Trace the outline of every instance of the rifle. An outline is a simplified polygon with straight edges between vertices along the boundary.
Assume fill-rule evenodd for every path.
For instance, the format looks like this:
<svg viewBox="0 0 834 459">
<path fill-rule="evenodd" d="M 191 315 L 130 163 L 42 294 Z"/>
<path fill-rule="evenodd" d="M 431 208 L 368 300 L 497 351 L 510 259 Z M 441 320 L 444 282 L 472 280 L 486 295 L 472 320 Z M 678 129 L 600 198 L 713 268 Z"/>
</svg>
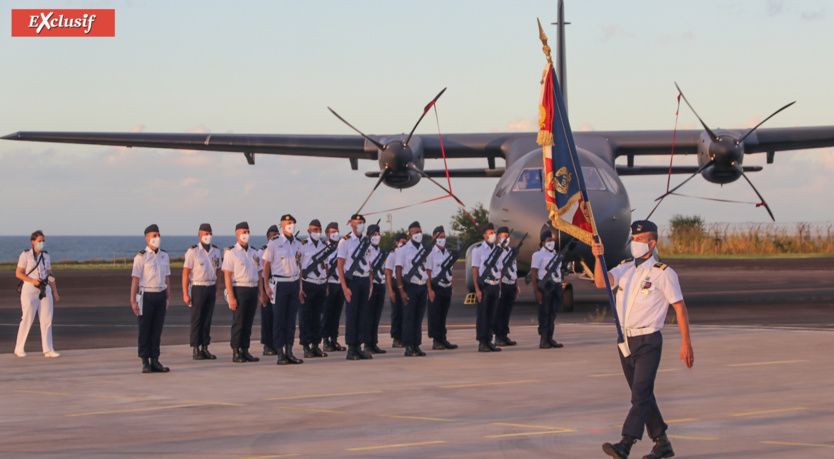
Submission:
<svg viewBox="0 0 834 459">
<path fill-rule="evenodd" d="M 538 288 L 546 292 L 549 292 L 555 288 L 557 284 L 554 280 L 554 275 L 562 260 L 566 252 L 575 245 L 575 239 L 561 250 L 553 256 L 553 257 L 547 265 L 545 269 L 546 273 L 542 279 L 537 281 Z"/>
<path fill-rule="evenodd" d="M 484 263 L 484 266 L 482 272 L 480 272 L 477 281 L 478 285 L 484 286 L 486 280 L 495 280 L 493 276 L 492 272 L 503 250 L 499 244 L 495 244 L 495 246 L 487 259 Z"/>
<path fill-rule="evenodd" d="M 325 244 L 325 247 L 313 256 L 310 265 L 302 270 L 302 277 L 306 277 L 314 271 L 321 273 L 319 268 L 330 255 L 337 249 L 338 245 L 334 243 L 329 244 Z"/>
<path fill-rule="evenodd" d="M 529 233 L 525 233 L 515 248 L 511 248 L 507 256 L 504 258 L 503 262 L 502 277 L 508 277 L 510 268 L 515 261 L 519 253 L 520 248 L 525 240 Z"/>
<path fill-rule="evenodd" d="M 379 275 L 384 266 L 387 258 L 392 250 L 382 250 L 380 247 L 380 252 L 374 260 L 371 265 L 371 274 L 374 280 L 381 280 Z"/>
<path fill-rule="evenodd" d="M 450 282 L 449 275 L 451 274 L 451 270 L 453 266 L 457 261 L 460 253 L 459 249 L 454 251 L 450 251 L 450 256 L 444 260 L 444 262 L 440 265 L 439 272 L 432 280 L 432 286 L 437 287 L 440 281 Z"/>
<path fill-rule="evenodd" d="M 420 248 L 412 261 L 412 266 L 408 272 L 402 276 L 404 282 L 409 282 L 419 271 L 419 270 L 423 265 L 430 251 L 426 249 L 425 245 L 420 244 Z M 434 246 L 436 239 L 437 238 L 433 238 L 430 247 Z"/>
<path fill-rule="evenodd" d="M 371 243 L 370 238 L 363 236 L 360 240 L 359 244 L 356 248 L 351 255 L 352 262 L 349 268 L 344 272 L 344 276 L 346 281 L 352 280 L 354 276 L 354 272 L 360 267 L 359 257 L 364 258 L 364 252 L 367 250 Z"/>
</svg>

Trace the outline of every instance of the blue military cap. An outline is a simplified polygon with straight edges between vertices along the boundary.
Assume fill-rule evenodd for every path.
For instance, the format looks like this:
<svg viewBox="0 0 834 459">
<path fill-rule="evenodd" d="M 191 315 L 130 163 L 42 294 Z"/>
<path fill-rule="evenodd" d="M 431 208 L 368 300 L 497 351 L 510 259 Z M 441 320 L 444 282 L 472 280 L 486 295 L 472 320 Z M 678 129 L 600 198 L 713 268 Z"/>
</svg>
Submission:
<svg viewBox="0 0 834 459">
<path fill-rule="evenodd" d="M 402 233 L 397 233 L 394 238 L 395 241 L 401 240 L 408 239 L 408 236 L 404 233 L 400 232 Z"/>
<path fill-rule="evenodd" d="M 489 230 L 495 230 L 493 223 L 489 222 L 481 228 L 482 232 L 482 234 Z"/>
<path fill-rule="evenodd" d="M 540 242 L 545 242 L 546 240 L 547 239 L 553 237 L 551 232 L 549 231 L 543 231 L 540 235 Z"/>
<path fill-rule="evenodd" d="M 316 227 L 321 228 L 321 222 L 317 219 L 313 219 L 309 224 L 308 226 L 312 227 Z"/>
<path fill-rule="evenodd" d="M 350 219 L 351 221 L 356 220 L 358 220 L 364 222 L 366 221 L 364 216 L 358 213 L 354 214 L 353 214 Z"/>
<path fill-rule="evenodd" d="M 415 228 L 419 228 L 421 229 L 420 223 L 417 221 L 413 221 L 408 227 L 409 230 Z"/>
<path fill-rule="evenodd" d="M 380 226 L 376 224 L 372 224 L 368 226 L 367 231 L 367 235 L 370 236 L 374 235 L 375 233 L 380 232 Z"/>
<path fill-rule="evenodd" d="M 202 223 L 199 228 L 199 231 L 203 231 L 212 232 L 212 229 L 210 224 L 208 223 Z"/>
<path fill-rule="evenodd" d="M 283 222 L 287 221 L 291 221 L 292 223 L 296 223 L 296 219 L 290 214 L 286 214 L 282 216 L 280 221 L 283 223 Z"/>
<path fill-rule="evenodd" d="M 509 234 L 510 232 L 509 228 L 506 226 L 502 226 L 497 229 L 496 233 L 500 234 L 503 233 Z"/>
<path fill-rule="evenodd" d="M 632 222 L 631 229 L 632 234 L 636 234 L 648 232 L 657 232 L 658 228 L 656 224 L 648 220 L 640 220 Z"/>
<path fill-rule="evenodd" d="M 278 225 L 272 225 L 270 226 L 267 231 L 267 236 L 271 233 L 279 233 L 280 231 L 277 226 Z"/>
<path fill-rule="evenodd" d="M 433 230 L 432 235 L 435 236 L 442 233 L 445 233 L 445 230 L 443 226 L 441 225 L 439 226 L 438 226 Z"/>
<path fill-rule="evenodd" d="M 144 231 L 144 234 L 147 234 L 153 232 L 159 232 L 159 228 L 158 225 L 154 224 L 150 224 Z"/>
<path fill-rule="evenodd" d="M 325 229 L 325 232 L 330 231 L 328 230 L 334 229 L 337 231 L 339 231 L 338 223 L 336 222 L 330 222 Z"/>
<path fill-rule="evenodd" d="M 246 223 L 245 221 L 237 224 L 235 228 L 236 231 L 240 229 L 242 229 L 249 230 L 249 226 L 247 221 Z"/>
</svg>

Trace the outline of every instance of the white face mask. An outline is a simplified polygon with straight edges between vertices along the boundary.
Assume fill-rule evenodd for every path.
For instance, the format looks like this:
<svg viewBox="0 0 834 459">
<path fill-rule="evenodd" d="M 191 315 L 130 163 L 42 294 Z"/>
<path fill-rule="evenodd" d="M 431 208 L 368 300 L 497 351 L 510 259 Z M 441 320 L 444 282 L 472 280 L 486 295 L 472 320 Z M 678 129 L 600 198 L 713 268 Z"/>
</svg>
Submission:
<svg viewBox="0 0 834 459">
<path fill-rule="evenodd" d="M 149 245 L 154 248 L 158 249 L 160 246 L 160 237 L 154 237 L 149 240 Z"/>
<path fill-rule="evenodd" d="M 549 241 L 544 243 L 545 248 L 551 251 L 555 249 L 555 241 Z"/>
<path fill-rule="evenodd" d="M 340 239 L 340 235 L 338 231 L 337 231 L 330 233 L 330 240 L 334 242 L 336 242 Z"/>
<path fill-rule="evenodd" d="M 510 242 L 510 238 L 509 236 L 505 238 L 503 242 L 504 246 L 509 246 Z"/>
<path fill-rule="evenodd" d="M 494 233 L 487 236 L 487 241 L 490 245 L 491 244 L 495 243 L 496 237 L 496 236 Z"/>
<path fill-rule="evenodd" d="M 375 235 L 371 237 L 371 243 L 375 246 L 377 246 L 379 243 L 381 239 L 381 236 L 379 235 Z"/>
<path fill-rule="evenodd" d="M 422 240 L 423 234 L 421 233 L 416 233 L 412 235 L 412 240 L 417 243 L 420 243 Z"/>
<path fill-rule="evenodd" d="M 365 223 L 359 223 L 357 224 L 356 225 L 356 232 L 359 234 L 363 233 L 365 229 Z"/>
<path fill-rule="evenodd" d="M 445 247 L 446 239 L 444 238 L 439 238 L 436 240 L 436 244 L 440 247 L 442 248 Z"/>
<path fill-rule="evenodd" d="M 203 236 L 200 239 L 203 244 L 208 245 L 210 244 L 212 239 L 212 235 L 208 234 Z"/>
<path fill-rule="evenodd" d="M 397 244 L 397 248 L 398 248 L 402 247 L 405 243 L 405 241 L 403 241 Z"/>
<path fill-rule="evenodd" d="M 311 233 L 310 234 L 310 238 L 314 241 L 319 241 L 321 233 L 319 232 L 313 232 Z"/>
<path fill-rule="evenodd" d="M 42 251 L 45 245 L 45 242 L 41 241 L 42 242 L 36 242 L 35 247 L 38 252 Z"/>
<path fill-rule="evenodd" d="M 239 240 L 243 245 L 248 244 L 250 236 L 250 234 L 248 233 L 244 233 L 240 235 Z"/>
<path fill-rule="evenodd" d="M 293 235 L 295 230 L 295 224 L 293 223 L 289 223 L 284 226 L 284 234 L 286 234 Z"/>
<path fill-rule="evenodd" d="M 645 256 L 649 251 L 649 244 L 647 243 L 632 241 L 631 244 L 631 251 L 634 258 L 639 258 Z"/>
</svg>

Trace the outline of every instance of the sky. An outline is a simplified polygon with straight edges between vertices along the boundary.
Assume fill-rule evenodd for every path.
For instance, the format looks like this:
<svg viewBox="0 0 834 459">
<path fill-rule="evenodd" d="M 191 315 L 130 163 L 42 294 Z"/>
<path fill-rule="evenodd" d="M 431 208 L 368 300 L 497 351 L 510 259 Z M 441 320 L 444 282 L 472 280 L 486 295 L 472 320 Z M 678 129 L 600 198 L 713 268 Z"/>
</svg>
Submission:
<svg viewBox="0 0 834 459">
<path fill-rule="evenodd" d="M 417 133 L 473 133 L 535 130 L 543 56 L 535 18 L 546 24 L 556 21 L 556 1 L 248 1 L 44 1 L 5 1 L 0 12 L 0 135 L 29 130 L 321 134 L 353 134 L 325 108 L 329 106 L 367 134 L 394 134 L 409 131 L 426 103 L 443 87 L 449 87 L 437 105 L 439 121 L 428 115 Z M 671 130 L 675 127 L 676 80 L 710 128 L 751 127 L 789 101 L 798 103 L 768 122 L 765 127 L 834 125 L 834 63 L 830 58 L 834 34 L 834 5 L 824 0 L 602 1 L 566 3 L 569 117 L 574 130 Z M 139 235 L 149 223 L 158 223 L 164 234 L 194 234 L 201 222 L 211 222 L 216 234 L 232 234 L 236 222 L 247 220 L 254 232 L 263 232 L 286 212 L 295 215 L 302 230 L 311 219 L 345 222 L 370 192 L 375 180 L 364 177 L 364 171 L 379 170 L 376 161 L 360 161 L 360 171 L 352 171 L 345 160 L 258 155 L 253 167 L 239 154 L 0 141 L 0 235 L 28 234 L 38 228 L 55 235 Z M 780 153 L 763 172 L 749 174 L 781 222 L 834 222 L 834 206 L 825 203 L 834 195 L 834 148 Z M 11 9 L 30 8 L 115 8 L 115 38 L 11 38 Z M 754 206 L 675 198 L 665 201 L 653 218 L 662 224 L 675 214 L 702 215 L 709 222 L 767 222 L 767 212 Z M 417 218 L 427 227 L 448 223 L 457 206 L 451 198 L 424 205 L 379 215 L 383 229 L 404 227 Z M 365 211 L 380 211 L 443 195 L 426 181 L 400 192 L 383 186 L 372 198 Z M 666 189 L 666 177 L 623 177 L 636 216 L 647 214 L 654 198 Z M 757 201 L 743 179 L 723 187 L 696 177 L 682 192 L 715 198 Z M 455 179 L 451 186 L 469 208 L 480 202 L 487 206 L 497 179 Z M 681 107 L 678 129 L 699 128 L 690 110 Z M 450 166 L 485 167 L 486 160 L 454 161 Z M 638 164 L 668 164 L 668 158 L 638 158 Z M 745 165 L 765 164 L 764 155 L 748 155 Z M 674 164 L 695 166 L 695 158 L 680 158 Z M 556 28 L 545 25 L 554 47 Z M 427 161 L 426 169 L 443 168 L 440 162 Z"/>
</svg>

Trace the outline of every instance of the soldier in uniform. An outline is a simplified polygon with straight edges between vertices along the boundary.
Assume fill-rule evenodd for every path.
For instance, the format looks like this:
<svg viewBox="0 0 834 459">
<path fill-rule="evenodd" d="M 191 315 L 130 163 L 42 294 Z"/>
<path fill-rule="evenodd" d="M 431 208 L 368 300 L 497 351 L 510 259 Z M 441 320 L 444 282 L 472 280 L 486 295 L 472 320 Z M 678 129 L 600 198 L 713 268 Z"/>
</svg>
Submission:
<svg viewBox="0 0 834 459">
<path fill-rule="evenodd" d="M 564 346 L 554 340 L 555 318 L 561 302 L 562 296 L 561 261 L 557 257 L 561 256 L 555 249 L 555 241 L 550 231 L 543 231 L 540 236 L 540 250 L 532 254 L 531 267 L 531 275 L 534 280 L 533 285 L 536 299 L 538 303 L 538 332 L 540 336 L 540 349 L 560 348 Z M 538 286 L 539 282 L 546 280 L 549 288 L 544 290 Z M 549 266 L 552 272 L 548 273 Z"/>
<path fill-rule="evenodd" d="M 302 249 L 302 245 L 294 236 L 296 220 L 291 214 L 284 214 L 281 219 L 282 234 L 270 240 L 264 255 L 264 277 L 266 296 L 270 298 L 273 311 L 273 346 L 277 351 L 277 365 L 300 364 L 304 361 L 296 358 L 292 351 L 295 336 L 296 320 L 300 303 L 301 282 L 300 269 L 300 261 Z"/>
<path fill-rule="evenodd" d="M 481 228 L 484 241 L 477 245 L 472 253 L 472 269 L 477 301 L 476 337 L 479 343 L 478 352 L 497 352 L 502 350 L 492 343 L 493 333 L 492 327 L 494 320 L 495 310 L 501 294 L 500 288 L 503 250 L 496 242 L 496 233 L 493 223 L 488 223 Z M 482 271 L 486 273 L 483 282 L 479 282 Z"/>
<path fill-rule="evenodd" d="M 263 301 L 261 297 L 261 266 L 257 250 L 249 245 L 250 230 L 247 222 L 240 222 L 235 229 L 237 243 L 225 249 L 222 265 L 225 281 L 227 300 L 233 312 L 233 320 L 230 343 L 233 353 L 233 362 L 239 363 L 248 362 L 256 362 L 260 360 L 249 353 L 251 330 L 257 309 Z"/>
<path fill-rule="evenodd" d="M 367 321 L 369 321 L 368 303 L 373 285 L 370 276 L 371 253 L 369 248 L 370 244 L 363 235 L 365 227 L 365 218 L 360 214 L 355 214 L 350 218 L 351 233 L 339 243 L 337 254 L 337 267 L 346 304 L 345 340 L 348 346 L 347 360 L 371 359 L 372 355 L 362 350 L 361 345 L 365 340 L 364 333 L 368 330 Z M 353 272 L 350 279 L 346 278 L 346 273 Z"/>
<path fill-rule="evenodd" d="M 133 262 L 131 292 L 130 303 L 139 323 L 138 354 L 143 363 L 142 373 L 159 372 L 168 372 L 170 368 L 163 366 L 159 362 L 161 335 L 167 308 L 169 304 L 169 282 L 170 270 L 169 257 L 166 251 L 160 249 L 160 237 L 159 228 L 155 223 L 146 228 L 144 232 L 147 243 L 147 247 L 136 255 Z"/>
<path fill-rule="evenodd" d="M 365 337 L 365 352 L 372 354 L 383 354 L 387 352 L 378 346 L 378 330 L 386 295 L 386 280 L 383 259 L 386 255 L 379 245 L 381 239 L 380 228 L 377 224 L 368 225 L 367 234 L 371 242 L 370 248 L 372 264 L 371 265 L 371 275 L 373 286 L 370 298 L 368 304 L 368 330 L 364 333 Z"/>
<path fill-rule="evenodd" d="M 209 351 L 211 323 L 216 301 L 217 290 L 220 285 L 217 281 L 221 274 L 221 253 L 217 246 L 211 244 L 212 234 L 212 229 L 209 223 L 202 223 L 199 228 L 198 233 L 199 243 L 192 246 L 185 253 L 182 276 L 183 300 L 191 309 L 191 328 L 190 343 L 193 349 L 192 356 L 193 360 L 217 359 Z"/>
<path fill-rule="evenodd" d="M 323 350 L 327 352 L 342 351 L 346 350 L 338 341 L 340 320 L 345 299 L 340 280 L 340 274 L 337 267 L 338 259 L 336 251 L 333 251 L 327 259 L 326 265 L 328 277 L 327 290 L 322 318 L 322 326 Z M 325 230 L 328 245 L 334 245 L 338 247 L 341 237 L 337 222 L 330 222 L 327 226 Z"/>
<path fill-rule="evenodd" d="M 261 326 L 261 343 L 263 346 L 263 356 L 273 356 L 277 355 L 277 351 L 273 346 L 273 311 L 265 291 L 261 291 L 261 295 L 263 304 L 260 304 Z M 264 263 L 263 255 L 266 250 L 269 241 L 280 233 L 277 225 L 271 225 L 268 229 L 266 234 L 267 240 L 267 244 L 264 244 L 258 251 L 258 256 L 260 260 L 262 271 Z M 263 288 L 266 286 L 266 282 L 261 282 Z"/>
<path fill-rule="evenodd" d="M 19 258 L 16 270 L 16 277 L 21 280 L 21 296 L 22 316 L 14 353 L 19 357 L 26 357 L 25 343 L 36 314 L 39 316 L 43 352 L 45 357 L 57 357 L 61 355 L 53 349 L 52 334 L 53 301 L 59 301 L 59 297 L 52 272 L 49 254 L 43 249 L 45 244 L 45 237 L 42 231 L 38 230 L 31 234 L 32 248 L 22 252 Z"/>
<path fill-rule="evenodd" d="M 662 352 L 662 337 L 660 331 L 664 325 L 669 305 L 674 307 L 682 339 L 680 358 L 688 368 L 692 367 L 694 359 L 689 330 L 688 312 L 684 303 L 677 274 L 665 264 L 657 262 L 652 253 L 657 244 L 657 225 L 647 220 L 633 222 L 631 226 L 632 234 L 631 249 L 634 259 L 620 265 L 605 273 L 598 262 L 595 268 L 595 283 L 598 288 L 605 288 L 605 280 L 603 276 L 607 275 L 612 286 L 618 287 L 616 302 L 617 313 L 622 323 L 626 342 L 620 349 L 620 359 L 624 374 L 631 390 L 631 408 L 623 424 L 621 441 L 617 443 L 605 443 L 602 451 L 614 458 L 627 459 L 634 443 L 642 438 L 644 425 L 649 435 L 654 441 L 654 448 L 643 459 L 673 458 L 674 453 L 666 432 L 668 426 L 663 420 L 654 395 L 654 384 Z M 603 256 L 604 250 L 602 244 L 594 244 L 592 250 L 596 257 Z"/>
<path fill-rule="evenodd" d="M 508 335 L 510 330 L 509 325 L 510 317 L 515 303 L 520 293 L 520 286 L 518 283 L 517 268 L 517 264 L 514 259 L 508 267 L 503 261 L 507 259 L 511 254 L 513 249 L 510 246 L 510 231 L 505 225 L 497 230 L 497 240 L 503 251 L 502 257 L 502 272 L 500 288 L 500 298 L 497 304 L 493 324 L 496 346 L 513 346 L 518 343 L 510 339 Z"/>
<path fill-rule="evenodd" d="M 319 220 L 315 219 L 310 222 L 308 229 L 309 238 L 302 246 L 301 272 L 303 281 L 300 293 L 299 330 L 300 344 L 304 347 L 304 358 L 327 357 L 326 353 L 321 350 L 319 346 L 322 340 L 321 329 L 321 320 L 324 304 L 327 294 L 327 280 L 326 257 L 319 261 L 315 261 L 326 255 L 329 246 L 322 238 L 322 228 Z"/>
<path fill-rule="evenodd" d="M 404 245 L 408 238 L 404 233 L 397 233 L 394 238 L 394 249 L 390 252 L 385 264 L 385 277 L 390 299 L 391 309 L 391 321 L 390 334 L 392 338 L 392 348 L 403 348 L 402 339 L 402 321 L 403 301 L 399 289 L 394 287 L 394 283 L 396 280 L 396 259 L 398 250 Z"/>
<path fill-rule="evenodd" d="M 433 339 L 433 350 L 456 349 L 457 345 L 450 343 L 447 339 L 446 321 L 452 297 L 452 269 L 443 270 L 443 265 L 447 263 L 453 263 L 457 260 L 452 260 L 453 255 L 445 248 L 446 242 L 446 234 L 443 226 L 438 226 L 432 232 L 435 244 L 426 260 L 426 270 L 430 280 L 427 285 L 428 291 L 428 336 Z"/>
<path fill-rule="evenodd" d="M 403 343 L 405 347 L 405 356 L 410 357 L 427 355 L 420 348 L 422 340 L 422 323 L 427 304 L 427 283 L 429 278 L 425 266 L 425 256 L 420 262 L 420 254 L 427 250 L 422 244 L 422 232 L 419 222 L 415 221 L 408 226 L 410 240 L 397 252 L 396 270 L 397 284 L 404 303 L 403 314 Z M 417 262 L 419 264 L 413 276 L 407 279 L 407 275 Z"/>
</svg>

